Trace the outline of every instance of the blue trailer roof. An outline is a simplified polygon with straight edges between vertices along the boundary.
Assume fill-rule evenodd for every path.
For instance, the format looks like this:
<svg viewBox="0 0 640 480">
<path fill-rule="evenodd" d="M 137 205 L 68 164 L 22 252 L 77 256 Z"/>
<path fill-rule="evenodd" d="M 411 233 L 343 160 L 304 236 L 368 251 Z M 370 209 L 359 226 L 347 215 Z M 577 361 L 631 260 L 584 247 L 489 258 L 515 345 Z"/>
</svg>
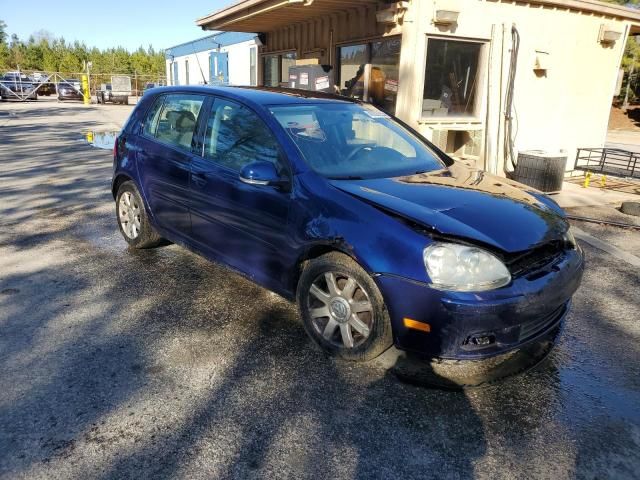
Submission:
<svg viewBox="0 0 640 480">
<path fill-rule="evenodd" d="M 167 48 L 165 51 L 165 58 L 169 58 L 172 56 L 177 57 L 209 50 L 215 49 L 251 40 L 257 35 L 253 33 L 235 32 L 221 32 L 188 42 Z"/>
</svg>

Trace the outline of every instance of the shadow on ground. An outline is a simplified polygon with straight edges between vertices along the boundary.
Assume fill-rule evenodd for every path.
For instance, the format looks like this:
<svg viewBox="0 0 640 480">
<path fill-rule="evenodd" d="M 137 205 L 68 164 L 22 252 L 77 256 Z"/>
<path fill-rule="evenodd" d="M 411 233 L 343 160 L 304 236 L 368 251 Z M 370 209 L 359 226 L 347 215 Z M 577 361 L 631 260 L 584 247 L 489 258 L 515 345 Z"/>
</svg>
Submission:
<svg viewBox="0 0 640 480">
<path fill-rule="evenodd" d="M 117 230 L 110 187 L 111 155 L 78 142 L 80 127 L 101 128 L 97 113 L 85 112 L 74 118 L 65 108 L 57 122 L 35 127 L 34 119 L 46 115 L 34 107 L 34 118 L 27 112 L 2 127 L 3 148 L 0 152 L 0 446 L 0 478 L 575 478 L 633 478 L 638 466 L 640 419 L 635 405 L 640 404 L 637 309 L 640 303 L 637 272 L 586 246 L 590 266 L 557 350 L 539 370 L 481 389 L 453 393 L 405 385 L 375 366 L 336 362 L 315 349 L 305 335 L 293 305 L 234 274 L 176 246 L 141 252 L 128 251 Z"/>
</svg>

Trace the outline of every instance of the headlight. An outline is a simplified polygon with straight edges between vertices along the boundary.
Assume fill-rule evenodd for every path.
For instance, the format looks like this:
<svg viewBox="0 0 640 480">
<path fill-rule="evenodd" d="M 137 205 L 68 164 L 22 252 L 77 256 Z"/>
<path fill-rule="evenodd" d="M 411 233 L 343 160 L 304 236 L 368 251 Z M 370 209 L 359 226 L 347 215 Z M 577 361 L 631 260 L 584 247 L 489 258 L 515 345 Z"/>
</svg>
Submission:
<svg viewBox="0 0 640 480">
<path fill-rule="evenodd" d="M 431 245 L 424 250 L 423 256 L 425 265 L 433 286 L 438 289 L 460 291 L 484 291 L 498 288 L 508 284 L 511 280 L 511 276 L 507 268 L 496 256 L 480 248 L 450 243 L 437 243 Z"/>
</svg>

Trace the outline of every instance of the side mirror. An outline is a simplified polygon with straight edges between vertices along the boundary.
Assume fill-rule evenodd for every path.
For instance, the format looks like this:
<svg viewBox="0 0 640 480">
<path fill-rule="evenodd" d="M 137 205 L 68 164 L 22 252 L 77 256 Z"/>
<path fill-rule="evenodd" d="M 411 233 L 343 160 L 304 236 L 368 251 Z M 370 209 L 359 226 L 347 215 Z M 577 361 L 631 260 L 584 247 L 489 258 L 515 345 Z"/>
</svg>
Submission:
<svg viewBox="0 0 640 480">
<path fill-rule="evenodd" d="M 284 187 L 289 184 L 289 180 L 281 178 L 278 173 L 274 164 L 266 161 L 257 161 L 243 167 L 240 173 L 240 180 L 245 183 L 253 185 Z"/>
</svg>

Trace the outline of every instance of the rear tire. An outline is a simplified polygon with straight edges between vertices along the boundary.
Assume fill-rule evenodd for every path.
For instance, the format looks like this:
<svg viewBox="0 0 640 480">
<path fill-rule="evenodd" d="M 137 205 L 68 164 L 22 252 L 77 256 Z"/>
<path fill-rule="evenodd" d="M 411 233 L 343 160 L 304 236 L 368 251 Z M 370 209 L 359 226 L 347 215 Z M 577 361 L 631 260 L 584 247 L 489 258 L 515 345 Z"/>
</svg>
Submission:
<svg viewBox="0 0 640 480">
<path fill-rule="evenodd" d="M 332 355 L 351 361 L 365 361 L 377 357 L 391 346 L 393 342 L 390 319 L 381 293 L 370 275 L 351 258 L 338 252 L 332 252 L 307 262 L 301 274 L 297 290 L 297 302 L 306 332 L 324 350 Z"/>
<path fill-rule="evenodd" d="M 157 247 L 163 243 L 163 239 L 154 229 L 149 220 L 144 203 L 135 185 L 132 181 L 127 181 L 120 186 L 116 197 L 116 214 L 119 228 L 121 233 L 131 248 L 140 249 L 145 249 Z"/>
</svg>

